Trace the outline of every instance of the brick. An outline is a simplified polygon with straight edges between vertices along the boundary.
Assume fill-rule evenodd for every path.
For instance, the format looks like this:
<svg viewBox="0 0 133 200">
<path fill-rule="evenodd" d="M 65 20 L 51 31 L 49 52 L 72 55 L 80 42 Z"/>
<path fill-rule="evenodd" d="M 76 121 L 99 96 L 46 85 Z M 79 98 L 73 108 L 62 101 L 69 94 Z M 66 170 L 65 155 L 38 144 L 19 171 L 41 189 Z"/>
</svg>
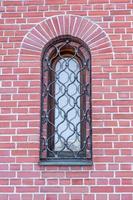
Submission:
<svg viewBox="0 0 133 200">
<path fill-rule="evenodd" d="M 113 172 L 105 172 L 99 171 L 95 171 L 91 173 L 91 177 L 112 177 L 113 176 Z"/>
<path fill-rule="evenodd" d="M 8 185 L 9 183 L 9 181 L 5 179 L 0 179 L 0 185 Z"/>
<path fill-rule="evenodd" d="M 24 4 L 25 5 L 30 5 L 28 6 L 33 5 L 31 6 L 36 5 L 42 5 L 44 1 L 42 0 L 37 1 L 33 0 L 29 1 L 25 1 Z"/>
<path fill-rule="evenodd" d="M 10 184 L 15 186 L 20 185 L 21 185 L 21 180 L 20 179 L 16 179 L 14 176 L 14 179 L 10 179 Z"/>
<path fill-rule="evenodd" d="M 107 185 L 108 184 L 108 180 L 106 179 L 98 179 L 97 182 L 98 185 Z M 103 196 L 103 198 L 104 198 L 104 197 Z"/>
<path fill-rule="evenodd" d="M 82 199 L 82 195 L 80 194 L 72 194 L 71 196 L 71 200 L 76 200 L 74 199 L 78 200 Z"/>
<path fill-rule="evenodd" d="M 4 187 L 0 187 L 0 193 L 12 193 L 14 190 L 14 188 L 10 186 L 11 187 L 6 187 L 2 186 Z"/>
<path fill-rule="evenodd" d="M 89 200 L 87 199 L 94 200 L 95 196 L 94 198 L 94 194 L 84 194 L 84 200 Z"/>
<path fill-rule="evenodd" d="M 120 167 L 121 170 L 131 170 L 131 165 L 129 164 L 121 164 Z"/>
<path fill-rule="evenodd" d="M 107 162 L 113 162 L 113 157 L 105 156 L 107 157 L 100 157 L 102 156 L 98 157 L 99 156 L 95 157 L 97 156 L 94 157 L 94 162 L 100 163 L 98 162 L 103 163 L 107 163 L 105 162 L 109 163 Z"/>
<path fill-rule="evenodd" d="M 58 173 L 54 172 L 51 172 L 47 173 L 49 172 L 44 172 L 43 171 L 42 176 L 46 178 L 46 177 L 49 178 L 47 177 L 54 178 L 60 178 L 65 176 L 64 172 L 56 172 Z"/>
<path fill-rule="evenodd" d="M 121 0 L 123 1 L 119 0 L 111 0 L 111 3 L 122 3 L 120 2 L 125 3 L 130 3 L 130 1 L 128 0 Z"/>
<path fill-rule="evenodd" d="M 64 11 L 47 11 L 49 12 L 45 12 L 45 16 L 48 17 L 54 16 L 57 15 L 63 15 L 64 13 Z"/>
<path fill-rule="evenodd" d="M 0 198 L 3 200 L 7 200 L 8 199 L 8 195 L 6 194 L 0 194 Z"/>
<path fill-rule="evenodd" d="M 39 157 L 35 158 L 37 157 L 29 157 L 31 158 L 27 157 L 17 157 L 16 160 L 17 162 L 22 163 L 24 162 L 29 163 L 33 163 L 38 161 L 37 158 Z"/>
<path fill-rule="evenodd" d="M 33 180 L 31 179 L 27 179 L 27 178 L 23 180 L 22 183 L 24 185 L 28 185 L 26 186 L 31 185 L 29 186 L 33 185 Z"/>
<path fill-rule="evenodd" d="M 122 200 L 129 199 L 127 200 L 132 200 L 132 194 L 122 194 L 121 197 Z"/>
<path fill-rule="evenodd" d="M 13 171 L 20 170 L 20 165 L 18 164 L 10 164 L 10 170 L 15 170 Z"/>
<path fill-rule="evenodd" d="M 43 17 L 43 13 L 40 13 L 36 12 L 38 13 L 32 12 L 27 12 L 26 14 L 26 12 L 22 15 L 25 17 Z"/>
<path fill-rule="evenodd" d="M 48 185 L 57 185 L 58 184 L 58 180 L 56 179 L 48 179 L 47 182 Z"/>
<path fill-rule="evenodd" d="M 116 133 L 127 134 L 128 132 L 128 134 L 132 133 L 132 129 L 130 128 L 122 128 L 124 129 L 120 128 L 116 128 L 115 130 L 114 128 L 114 133 Z M 128 115 L 129 119 L 131 119 L 130 116 L 129 117 Z M 121 119 L 123 118 L 122 116 Z M 122 146 L 124 145 L 123 143 Z M 133 144 L 128 144 L 131 145 Z M 128 147 L 128 146 L 127 145 L 127 147 Z"/>
<path fill-rule="evenodd" d="M 1 25 L 0 28 L 0 30 L 8 30 L 6 31 L 11 30 L 18 30 L 19 28 L 19 26 L 15 25 Z"/>
<path fill-rule="evenodd" d="M 67 0 L 67 4 L 79 4 L 79 1 L 77 0 Z M 87 2 L 87 0 L 80 0 L 80 4 L 86 4 Z"/>
<path fill-rule="evenodd" d="M 72 185 L 81 185 L 83 181 L 82 179 L 72 179 Z"/>
<path fill-rule="evenodd" d="M 2 18 L 16 18 L 21 17 L 21 13 L 2 13 Z"/>
<path fill-rule="evenodd" d="M 117 164 L 109 164 L 108 166 L 109 170 L 119 170 L 119 165 Z"/>
<path fill-rule="evenodd" d="M 132 162 L 133 158 L 132 156 L 124 156 L 120 157 L 116 157 L 115 159 L 115 162 L 128 163 Z"/>
<path fill-rule="evenodd" d="M 127 192 L 131 192 L 132 194 L 133 190 L 133 187 L 131 186 L 117 186 L 116 188 L 116 192 L 123 193 Z"/>
<path fill-rule="evenodd" d="M 108 15 L 108 11 L 104 10 L 102 11 L 88 11 L 88 15 L 91 16 L 107 16 Z"/>
<path fill-rule="evenodd" d="M 128 10 L 112 10 L 111 13 L 111 15 L 130 15 L 131 13 L 130 12 L 132 11 Z"/>
<path fill-rule="evenodd" d="M 22 2 L 18 1 L 12 1 L 14 2 L 8 1 L 4 1 L 3 4 L 5 6 L 14 6 L 12 5 L 17 6 L 21 6 L 22 4 Z"/>
<path fill-rule="evenodd" d="M 50 192 L 55 193 L 62 193 L 63 191 L 63 187 L 59 186 L 54 187 L 50 186 L 48 186 L 42 187 L 44 186 L 40 187 L 40 191 L 44 193 L 44 192 L 47 193 L 52 193 Z"/>
<path fill-rule="evenodd" d="M 87 185 L 95 185 L 95 180 L 93 179 L 84 179 L 84 184 Z"/>
<path fill-rule="evenodd" d="M 37 199 L 41 200 L 45 200 L 45 195 L 43 194 L 34 194 L 34 200 L 39 200 Z M 50 199 L 51 198 L 54 196 L 55 200 L 56 200 L 56 195 L 51 195 Z M 47 196 L 46 194 L 46 200 L 47 198 L 48 194 Z"/>
<path fill-rule="evenodd" d="M 79 10 L 77 11 L 81 10 L 81 5 L 72 5 L 71 8 L 71 10 Z"/>
<path fill-rule="evenodd" d="M 112 147 L 112 143 L 108 142 L 94 142 L 93 146 L 94 144 L 94 148 L 107 148 L 107 149 Z"/>
<path fill-rule="evenodd" d="M 110 179 L 109 184 L 112 185 L 120 185 L 120 180 L 118 179 Z"/>
<path fill-rule="evenodd" d="M 50 200 L 54 199 L 57 200 L 57 195 L 55 194 L 47 194 L 46 196 L 46 200 Z"/>
<path fill-rule="evenodd" d="M 109 200 L 120 200 L 120 194 L 109 194 Z"/>
<path fill-rule="evenodd" d="M 97 193 L 112 193 L 113 191 L 113 187 L 111 186 L 105 186 L 107 187 L 99 186 L 101 187 L 95 186 L 96 187 L 92 186 L 91 188 L 91 192 L 94 193 L 94 192 Z"/>
<path fill-rule="evenodd" d="M 53 1 L 51 0 L 46 0 L 46 5 L 53 5 Z M 65 0 L 57 0 L 56 3 L 57 4 L 64 4 L 65 2 Z"/>
<path fill-rule="evenodd" d="M 119 22 L 112 22 L 110 25 L 111 28 L 120 27 L 130 27 L 131 26 L 130 22 L 124 22 L 126 23 L 121 22 L 117 23 Z"/>
<path fill-rule="evenodd" d="M 95 167 L 96 170 L 106 170 L 106 165 L 104 164 L 97 164 Z M 92 171 L 92 173 L 93 173 L 93 172 Z"/>
<path fill-rule="evenodd" d="M 123 171 L 121 172 L 116 172 L 116 177 L 132 177 L 133 176 L 133 172 L 127 171 Z"/>
<path fill-rule="evenodd" d="M 70 179 L 60 179 L 59 182 L 59 184 L 64 185 L 70 185 Z"/>
<path fill-rule="evenodd" d="M 67 187 L 65 188 L 65 192 L 70 193 L 87 193 L 88 191 L 88 187 L 84 186 L 85 187 L 77 186 L 73 186 L 71 187 Z"/>
<path fill-rule="evenodd" d="M 80 178 L 79 177 L 81 178 L 85 177 L 89 175 L 89 172 L 80 172 L 76 171 L 78 172 L 67 172 L 66 175 L 67 178 L 74 177 L 72 178 L 76 177 Z"/>
<path fill-rule="evenodd" d="M 37 193 L 38 191 L 38 187 L 32 187 L 34 186 L 26 187 L 22 186 L 20 187 L 16 187 L 16 192 L 19 193 L 28 193 L 26 192 Z"/>
<path fill-rule="evenodd" d="M 100 199 L 104 200 L 107 200 L 107 195 L 105 194 L 96 194 L 96 199 L 98 200 L 102 200 Z"/>
<path fill-rule="evenodd" d="M 132 179 L 126 178 L 128 179 L 122 179 L 122 185 L 132 185 Z"/>
</svg>

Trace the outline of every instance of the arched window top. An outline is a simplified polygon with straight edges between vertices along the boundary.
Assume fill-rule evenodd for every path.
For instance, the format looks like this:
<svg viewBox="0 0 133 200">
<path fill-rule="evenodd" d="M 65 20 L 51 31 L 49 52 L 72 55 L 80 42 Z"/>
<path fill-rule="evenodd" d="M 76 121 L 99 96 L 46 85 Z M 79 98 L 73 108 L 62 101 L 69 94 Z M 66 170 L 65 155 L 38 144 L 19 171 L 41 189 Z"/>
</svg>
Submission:
<svg viewBox="0 0 133 200">
<path fill-rule="evenodd" d="M 91 127 L 91 69 L 90 65 L 91 61 L 90 52 L 88 46 L 81 40 L 77 38 L 69 36 L 61 36 L 52 40 L 45 46 L 43 54 L 42 65 L 42 70 L 41 109 L 41 144 L 40 157 L 41 161 L 47 165 L 56 162 L 55 164 L 71 164 L 77 164 L 81 163 L 83 165 L 90 164 L 92 160 L 92 156 Z"/>
<path fill-rule="evenodd" d="M 53 39 L 45 45 L 43 53 L 43 58 L 47 60 L 51 64 L 55 61 L 56 61 L 61 58 L 69 57 L 70 59 L 74 58 L 78 60 L 80 61 L 78 62 L 86 62 L 90 60 L 91 58 L 91 56 L 89 48 L 85 42 L 78 38 L 72 36 L 66 35 L 64 36 L 60 36 Z"/>
</svg>

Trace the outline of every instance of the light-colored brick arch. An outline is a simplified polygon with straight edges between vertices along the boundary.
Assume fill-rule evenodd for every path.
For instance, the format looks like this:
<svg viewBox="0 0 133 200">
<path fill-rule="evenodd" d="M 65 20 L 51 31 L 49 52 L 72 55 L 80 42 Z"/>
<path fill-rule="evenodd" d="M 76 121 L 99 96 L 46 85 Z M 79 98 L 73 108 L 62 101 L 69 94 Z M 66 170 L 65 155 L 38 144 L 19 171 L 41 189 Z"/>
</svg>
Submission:
<svg viewBox="0 0 133 200">
<path fill-rule="evenodd" d="M 29 31 L 22 41 L 20 49 L 18 61 L 19 61 L 19 66 L 22 66 L 27 64 L 27 66 L 31 64 L 31 65 L 36 64 L 41 62 L 41 57 L 42 51 L 46 43 L 50 41 L 52 39 L 58 36 L 63 35 L 71 35 L 77 37 L 81 39 L 87 44 L 90 49 L 91 53 L 93 59 L 111 59 L 113 56 L 112 44 L 108 36 L 104 30 L 98 25 L 86 17 L 77 16 L 71 15 L 58 15 L 60 16 L 55 16 L 48 18 L 43 21 L 42 21 Z"/>
</svg>

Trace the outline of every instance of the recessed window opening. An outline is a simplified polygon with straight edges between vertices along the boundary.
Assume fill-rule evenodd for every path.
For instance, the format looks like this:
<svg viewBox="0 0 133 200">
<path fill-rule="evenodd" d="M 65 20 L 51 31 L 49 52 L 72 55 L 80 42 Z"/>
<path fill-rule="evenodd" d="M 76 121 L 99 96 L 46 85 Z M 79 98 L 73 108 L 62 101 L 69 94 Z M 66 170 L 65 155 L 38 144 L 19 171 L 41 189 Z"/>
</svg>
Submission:
<svg viewBox="0 0 133 200">
<path fill-rule="evenodd" d="M 90 52 L 87 45 L 81 40 L 77 38 L 70 36 L 61 36 L 55 39 L 54 39 L 47 44 L 44 49 L 42 63 L 41 91 L 41 121 L 40 132 L 41 136 L 40 161 L 46 164 L 80 164 L 86 164 L 92 161 L 92 141 L 91 118 L 91 61 Z"/>
</svg>

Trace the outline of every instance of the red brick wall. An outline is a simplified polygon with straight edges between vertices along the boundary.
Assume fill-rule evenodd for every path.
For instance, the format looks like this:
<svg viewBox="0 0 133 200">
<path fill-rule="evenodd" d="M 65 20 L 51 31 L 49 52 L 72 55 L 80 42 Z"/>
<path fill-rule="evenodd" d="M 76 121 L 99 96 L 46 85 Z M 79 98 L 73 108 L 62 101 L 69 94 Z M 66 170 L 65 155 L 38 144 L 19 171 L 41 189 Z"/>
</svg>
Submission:
<svg viewBox="0 0 133 200">
<path fill-rule="evenodd" d="M 133 31 L 132 0 L 44 0 L 28 1 L 0 1 L 0 12 L 1 16 L 0 21 L 0 186 L 0 200 L 133 200 L 133 174 L 132 169 L 133 155 L 133 105 L 133 47 Z M 41 54 L 44 44 L 50 39 L 58 35 L 68 33 L 79 37 L 85 41 L 89 46 L 92 54 L 93 122 L 93 166 L 87 166 L 83 167 L 79 166 L 52 166 L 46 167 L 38 165 L 39 157 L 39 141 L 40 99 L 40 66 Z M 85 22 L 87 29 L 83 31 Z M 39 28 L 43 26 L 43 31 Z M 66 27 L 69 23 L 69 29 Z"/>
</svg>

